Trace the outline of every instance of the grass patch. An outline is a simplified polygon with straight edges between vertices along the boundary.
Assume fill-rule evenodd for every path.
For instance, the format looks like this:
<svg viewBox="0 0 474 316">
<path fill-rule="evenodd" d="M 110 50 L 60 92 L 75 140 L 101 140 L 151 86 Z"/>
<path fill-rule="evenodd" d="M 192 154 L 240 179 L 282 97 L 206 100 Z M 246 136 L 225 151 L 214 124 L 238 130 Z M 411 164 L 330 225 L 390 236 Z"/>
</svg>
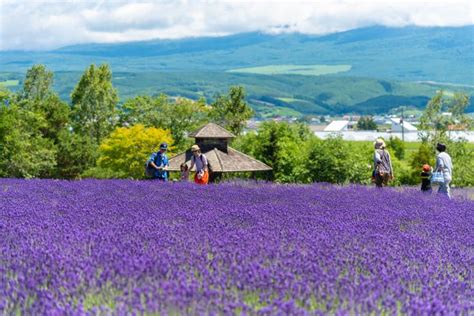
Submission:
<svg viewBox="0 0 474 316">
<path fill-rule="evenodd" d="M 7 87 L 18 86 L 19 84 L 19 80 L 6 80 L 4 81 L 0 81 L 0 87 Z"/>
<path fill-rule="evenodd" d="M 258 311 L 264 307 L 266 306 L 265 302 L 262 302 L 258 293 L 256 292 L 249 292 L 244 295 L 243 301 L 247 306 L 251 307 L 254 311 Z"/>
<path fill-rule="evenodd" d="M 88 292 L 85 296 L 83 300 L 83 305 L 85 310 L 88 311 L 95 307 L 99 307 L 103 306 L 108 308 L 112 310 L 115 308 L 116 304 L 115 298 L 123 293 L 115 288 L 109 283 L 97 291 Z"/>
<path fill-rule="evenodd" d="M 301 100 L 293 98 L 288 98 L 280 97 L 282 98 L 277 98 L 277 99 L 282 101 L 285 102 L 289 103 L 297 101 L 304 101 L 302 100 Z"/>
<path fill-rule="evenodd" d="M 228 70 L 228 72 L 241 73 L 248 73 L 270 75 L 280 75 L 285 74 L 296 75 L 317 76 L 329 74 L 333 74 L 342 72 L 346 72 L 351 70 L 351 65 L 295 65 L 290 64 L 286 65 L 270 65 L 257 67 L 241 68 Z"/>
<path fill-rule="evenodd" d="M 269 118 L 277 116 L 294 117 L 300 118 L 303 115 L 299 112 L 293 109 L 287 107 L 277 106 L 269 104 L 262 104 L 264 103 L 253 101 L 249 102 L 262 118 Z"/>
</svg>

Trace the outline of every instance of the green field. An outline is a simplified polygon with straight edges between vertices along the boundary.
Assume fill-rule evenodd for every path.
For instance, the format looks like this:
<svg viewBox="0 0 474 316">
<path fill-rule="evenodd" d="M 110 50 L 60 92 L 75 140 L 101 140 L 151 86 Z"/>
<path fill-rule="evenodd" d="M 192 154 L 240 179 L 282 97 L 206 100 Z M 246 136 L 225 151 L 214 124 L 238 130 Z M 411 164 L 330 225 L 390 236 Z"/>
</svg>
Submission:
<svg viewBox="0 0 474 316">
<path fill-rule="evenodd" d="M 298 99 L 293 98 L 289 98 L 281 97 L 276 99 L 278 99 L 278 100 L 289 103 L 297 101 L 303 101 Z"/>
<path fill-rule="evenodd" d="M 0 87 L 14 87 L 19 85 L 19 80 L 7 80 L 3 81 L 0 81 Z"/>
<path fill-rule="evenodd" d="M 228 70 L 228 72 L 241 73 L 247 73 L 269 75 L 284 75 L 286 74 L 293 75 L 320 76 L 320 75 L 333 74 L 342 72 L 346 72 L 351 70 L 351 65 L 293 65 L 270 65 L 257 67 L 241 68 L 234 69 Z"/>
<path fill-rule="evenodd" d="M 291 108 L 281 106 L 277 106 L 260 102 L 254 100 L 250 100 L 250 103 L 255 111 L 257 112 L 259 117 L 263 119 L 271 118 L 276 116 L 280 116 L 293 117 L 299 118 L 303 115 L 301 113 Z"/>
</svg>

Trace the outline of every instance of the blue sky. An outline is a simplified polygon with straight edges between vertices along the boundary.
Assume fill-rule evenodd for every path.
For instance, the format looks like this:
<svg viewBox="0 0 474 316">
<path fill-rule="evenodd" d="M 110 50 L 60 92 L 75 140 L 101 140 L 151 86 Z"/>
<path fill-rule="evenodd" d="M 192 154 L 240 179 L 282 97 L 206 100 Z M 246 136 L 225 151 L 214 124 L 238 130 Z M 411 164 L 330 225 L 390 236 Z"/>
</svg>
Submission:
<svg viewBox="0 0 474 316">
<path fill-rule="evenodd" d="M 0 0 L 0 50 L 22 49 L 27 50 L 45 50 L 73 44 L 96 42 L 104 43 L 143 40 L 158 38 L 177 38 L 195 36 L 215 36 L 252 31 L 260 31 L 273 33 L 294 31 L 311 34 L 324 34 L 372 25 L 401 26 L 411 25 L 426 26 L 458 26 L 474 24 L 474 1 L 470 0 L 373 0 L 279 1 L 257 0 L 250 1 L 210 0 L 144 1 L 102 0 L 98 1 L 82 0 L 45 1 L 41 0 Z"/>
</svg>

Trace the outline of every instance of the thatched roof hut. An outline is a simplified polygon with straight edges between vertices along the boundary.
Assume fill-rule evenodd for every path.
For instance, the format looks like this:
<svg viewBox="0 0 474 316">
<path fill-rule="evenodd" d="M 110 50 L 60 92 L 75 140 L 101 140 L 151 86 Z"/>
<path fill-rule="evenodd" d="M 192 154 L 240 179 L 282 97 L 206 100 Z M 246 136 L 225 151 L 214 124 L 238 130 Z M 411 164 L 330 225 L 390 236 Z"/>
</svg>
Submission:
<svg viewBox="0 0 474 316">
<path fill-rule="evenodd" d="M 228 146 L 229 141 L 236 136 L 217 124 L 209 123 L 188 135 L 195 138 L 195 142 L 206 156 L 212 168 L 214 173 L 241 172 L 269 171 L 273 169 L 264 163 L 238 151 Z M 189 167 L 192 154 L 190 149 L 169 159 L 169 171 L 180 171 L 180 165 L 185 161 Z"/>
</svg>

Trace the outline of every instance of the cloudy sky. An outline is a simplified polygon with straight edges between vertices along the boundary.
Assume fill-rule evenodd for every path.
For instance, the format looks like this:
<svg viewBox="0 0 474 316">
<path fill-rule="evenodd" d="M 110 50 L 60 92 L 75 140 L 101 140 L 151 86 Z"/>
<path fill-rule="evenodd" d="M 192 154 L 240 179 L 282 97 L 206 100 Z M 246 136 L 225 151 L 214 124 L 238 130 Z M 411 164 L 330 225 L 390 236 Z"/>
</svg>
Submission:
<svg viewBox="0 0 474 316">
<path fill-rule="evenodd" d="M 324 0 L 303 1 L 295 0 L 279 1 L 257 0 L 248 1 L 234 0 L 147 0 L 134 0 L 130 1 L 118 0 L 59 0 L 0 0 L 0 50 L 22 49 L 29 50 L 39 50 L 50 49 L 73 44 L 95 42 L 113 42 L 143 40 L 158 38 L 175 38 L 195 36 L 216 36 L 249 31 L 261 31 L 275 33 L 285 31 L 295 31 L 313 34 L 322 34 L 378 24 L 389 26 L 417 25 L 422 26 L 458 26 L 474 24 L 474 0 Z"/>
</svg>

